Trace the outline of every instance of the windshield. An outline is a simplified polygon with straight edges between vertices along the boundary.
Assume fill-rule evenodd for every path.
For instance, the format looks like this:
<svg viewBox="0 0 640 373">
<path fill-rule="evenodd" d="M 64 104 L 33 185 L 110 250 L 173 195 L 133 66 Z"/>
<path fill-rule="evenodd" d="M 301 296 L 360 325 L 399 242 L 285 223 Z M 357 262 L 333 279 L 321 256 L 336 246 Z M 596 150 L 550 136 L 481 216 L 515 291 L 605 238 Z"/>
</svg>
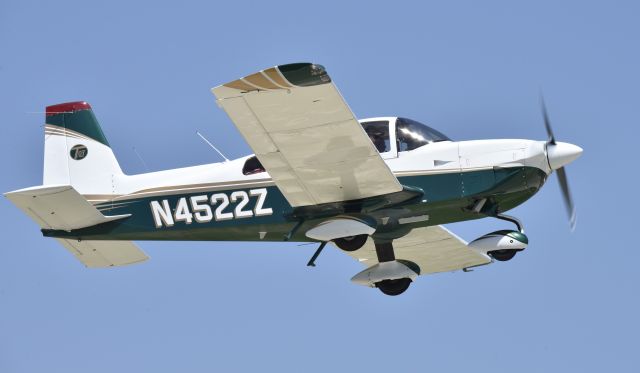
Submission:
<svg viewBox="0 0 640 373">
<path fill-rule="evenodd" d="M 442 141 L 451 141 L 448 137 L 438 131 L 431 128 L 423 124 L 413 120 L 405 118 L 398 118 L 396 125 L 396 133 L 398 145 L 398 151 L 405 151 L 412 150 L 427 144 Z"/>
</svg>

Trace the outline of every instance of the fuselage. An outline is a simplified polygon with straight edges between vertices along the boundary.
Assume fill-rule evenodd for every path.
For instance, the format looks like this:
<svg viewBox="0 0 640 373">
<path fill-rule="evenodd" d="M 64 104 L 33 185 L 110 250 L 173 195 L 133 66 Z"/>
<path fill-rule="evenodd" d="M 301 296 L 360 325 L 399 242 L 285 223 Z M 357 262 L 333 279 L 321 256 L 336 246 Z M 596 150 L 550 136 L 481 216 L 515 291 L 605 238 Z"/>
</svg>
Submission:
<svg viewBox="0 0 640 373">
<path fill-rule="evenodd" d="M 300 221 L 293 218 L 293 210 L 266 171 L 244 175 L 243 168 L 252 155 L 230 161 L 135 175 L 121 175 L 114 177 L 112 188 L 99 194 L 83 194 L 82 185 L 76 185 L 77 189 L 105 215 L 132 214 L 128 219 L 69 232 L 59 231 L 44 231 L 46 236 L 117 240 L 218 240 L 279 241 Z M 422 199 L 388 210 L 377 211 L 371 214 L 373 218 L 382 219 L 391 215 L 407 230 L 415 227 L 442 224 L 485 217 L 473 208 L 483 199 L 497 212 L 504 212 L 524 202 L 538 191 L 552 171 L 547 158 L 544 141 L 520 140 L 478 140 L 456 142 L 444 141 L 428 144 L 409 151 L 394 151 L 384 155 L 385 161 L 402 185 L 421 189 L 425 192 Z M 319 223 L 318 219 L 306 219 L 296 232 L 304 232 Z M 296 233 L 290 239 L 296 241 L 310 241 L 303 233 Z"/>
</svg>

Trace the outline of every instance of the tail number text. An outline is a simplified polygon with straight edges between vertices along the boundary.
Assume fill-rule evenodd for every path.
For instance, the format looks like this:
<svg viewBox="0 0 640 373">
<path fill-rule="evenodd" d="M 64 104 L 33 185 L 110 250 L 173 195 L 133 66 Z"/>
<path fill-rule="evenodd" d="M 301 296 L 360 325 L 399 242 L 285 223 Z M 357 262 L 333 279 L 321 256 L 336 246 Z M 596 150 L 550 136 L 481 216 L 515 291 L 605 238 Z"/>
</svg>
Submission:
<svg viewBox="0 0 640 373">
<path fill-rule="evenodd" d="M 236 191 L 229 193 L 216 193 L 209 195 L 199 195 L 188 197 L 182 197 L 178 199 L 174 208 L 170 204 L 168 199 L 151 201 L 150 205 L 155 225 L 157 228 L 174 226 L 177 221 L 189 224 L 193 222 L 200 223 L 207 223 L 213 220 L 218 221 L 264 216 L 273 214 L 272 208 L 264 207 L 267 195 L 266 187 L 247 191 Z M 249 209 L 248 205 L 253 198 L 255 202 L 253 209 Z"/>
</svg>

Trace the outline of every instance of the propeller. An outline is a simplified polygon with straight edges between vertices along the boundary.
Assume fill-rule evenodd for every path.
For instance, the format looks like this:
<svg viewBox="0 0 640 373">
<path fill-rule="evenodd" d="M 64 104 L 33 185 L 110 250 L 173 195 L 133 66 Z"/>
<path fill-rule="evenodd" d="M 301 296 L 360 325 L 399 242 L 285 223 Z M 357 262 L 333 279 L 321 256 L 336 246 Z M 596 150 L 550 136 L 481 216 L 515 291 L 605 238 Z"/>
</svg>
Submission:
<svg viewBox="0 0 640 373">
<path fill-rule="evenodd" d="M 556 171 L 562 194 L 566 210 L 568 214 L 571 231 L 575 230 L 577 216 L 575 206 L 572 198 L 564 165 L 569 163 L 579 157 L 582 152 L 581 148 L 575 145 L 556 141 L 551 125 L 543 97 L 540 98 L 543 117 L 545 126 L 548 136 L 546 147 L 548 161 L 551 168 Z"/>
</svg>

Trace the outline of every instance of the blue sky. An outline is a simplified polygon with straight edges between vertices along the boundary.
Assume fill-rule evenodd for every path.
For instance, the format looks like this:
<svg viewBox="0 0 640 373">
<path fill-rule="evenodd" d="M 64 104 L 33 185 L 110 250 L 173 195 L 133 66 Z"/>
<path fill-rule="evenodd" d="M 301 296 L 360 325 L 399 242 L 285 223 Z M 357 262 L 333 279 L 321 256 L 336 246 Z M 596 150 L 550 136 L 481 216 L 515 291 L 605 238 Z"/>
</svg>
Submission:
<svg viewBox="0 0 640 373">
<path fill-rule="evenodd" d="M 5 135 L 0 138 L 1 192 L 41 184 L 44 106 L 78 99 L 90 102 L 126 173 L 146 172 L 132 148 L 142 156 L 150 171 L 218 161 L 219 157 L 194 134 L 198 129 L 231 158 L 251 152 L 224 112 L 217 107 L 208 88 L 273 65 L 307 60 L 325 65 L 357 117 L 400 115 L 426 122 L 454 139 L 511 138 L 545 139 L 538 103 L 539 90 L 544 91 L 557 139 L 582 145 L 585 154 L 567 169 L 578 210 L 578 227 L 570 234 L 555 175 L 533 200 L 511 212 L 524 221 L 531 246 L 509 263 L 498 263 L 470 272 L 422 277 L 401 297 L 388 297 L 348 281 L 362 267 L 335 249 L 326 250 L 313 270 L 304 266 L 315 248 L 292 243 L 140 242 L 152 259 L 142 265 L 106 270 L 87 270 L 54 241 L 41 237 L 36 225 L 5 199 L 0 199 L 0 372 L 91 372 L 327 371 L 588 371 L 637 371 L 639 319 L 636 222 L 639 205 L 634 194 L 639 178 L 636 171 L 640 92 L 639 8 L 636 2 L 477 1 L 420 2 L 182 2 L 171 5 L 139 2 L 33 1 L 0 1 L 0 97 Z M 486 219 L 448 226 L 467 240 L 509 225 Z"/>
</svg>

